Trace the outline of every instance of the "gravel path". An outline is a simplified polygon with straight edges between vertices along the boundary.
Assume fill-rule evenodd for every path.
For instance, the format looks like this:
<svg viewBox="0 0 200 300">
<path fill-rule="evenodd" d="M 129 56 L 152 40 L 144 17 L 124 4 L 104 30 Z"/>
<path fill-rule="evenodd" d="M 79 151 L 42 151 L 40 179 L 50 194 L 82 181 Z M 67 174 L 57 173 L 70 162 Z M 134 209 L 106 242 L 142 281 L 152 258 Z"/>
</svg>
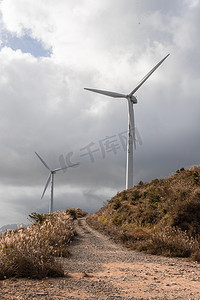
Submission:
<svg viewBox="0 0 200 300">
<path fill-rule="evenodd" d="M 139 299 L 200 299 L 200 265 L 195 262 L 190 262 L 185 259 L 167 258 L 139 253 L 124 248 L 120 245 L 116 244 L 107 237 L 89 227 L 86 223 L 85 218 L 77 220 L 76 225 L 77 235 L 74 240 L 69 249 L 72 254 L 69 258 L 64 259 L 64 264 L 66 276 L 65 278 L 39 280 L 11 279 L 0 282 L 0 299 L 93 299 L 97 300 L 116 299 L 132 300 Z"/>
</svg>

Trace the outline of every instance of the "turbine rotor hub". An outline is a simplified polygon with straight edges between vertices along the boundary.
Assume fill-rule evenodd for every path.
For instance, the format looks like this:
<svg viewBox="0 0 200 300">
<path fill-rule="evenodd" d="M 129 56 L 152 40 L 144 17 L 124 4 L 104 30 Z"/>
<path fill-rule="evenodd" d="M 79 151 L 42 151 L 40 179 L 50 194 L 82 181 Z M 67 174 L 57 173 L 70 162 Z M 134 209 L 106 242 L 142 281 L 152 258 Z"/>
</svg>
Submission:
<svg viewBox="0 0 200 300">
<path fill-rule="evenodd" d="M 138 103 L 137 102 L 137 98 L 136 97 L 132 95 L 130 98 L 131 102 L 134 104 Z"/>
</svg>

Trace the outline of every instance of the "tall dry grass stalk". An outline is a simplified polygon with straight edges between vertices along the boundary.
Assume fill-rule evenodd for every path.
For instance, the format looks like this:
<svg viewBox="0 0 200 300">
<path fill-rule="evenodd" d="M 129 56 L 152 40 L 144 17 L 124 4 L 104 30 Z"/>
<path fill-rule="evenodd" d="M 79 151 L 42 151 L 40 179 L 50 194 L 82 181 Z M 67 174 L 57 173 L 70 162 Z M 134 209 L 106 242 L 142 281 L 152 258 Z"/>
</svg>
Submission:
<svg viewBox="0 0 200 300">
<path fill-rule="evenodd" d="M 13 276 L 22 277 L 40 278 L 48 276 L 62 276 L 64 273 L 62 266 L 55 258 L 59 256 L 62 257 L 68 255 L 68 245 L 75 233 L 71 216 L 70 216 L 63 212 L 58 211 L 46 217 L 42 225 L 36 222 L 29 227 L 16 230 L 8 230 L 7 232 L 0 235 L 0 279 Z"/>
</svg>

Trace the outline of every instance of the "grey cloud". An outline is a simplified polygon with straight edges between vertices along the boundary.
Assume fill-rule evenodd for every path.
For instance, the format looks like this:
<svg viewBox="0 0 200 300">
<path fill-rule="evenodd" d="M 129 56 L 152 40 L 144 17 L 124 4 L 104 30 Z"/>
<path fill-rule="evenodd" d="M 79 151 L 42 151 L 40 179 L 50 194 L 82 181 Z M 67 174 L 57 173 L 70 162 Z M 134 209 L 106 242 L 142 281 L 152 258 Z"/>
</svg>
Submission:
<svg viewBox="0 0 200 300">
<path fill-rule="evenodd" d="M 107 152 L 104 159 L 98 142 L 109 136 L 116 136 L 127 129 L 127 106 L 125 100 L 118 100 L 93 94 L 82 89 L 86 87 L 108 89 L 120 92 L 129 92 L 140 79 L 165 55 L 170 52 L 170 56 L 166 61 L 142 87 L 137 93 L 138 103 L 135 107 L 136 126 L 142 139 L 142 144 L 137 146 L 134 158 L 134 185 L 141 180 L 146 181 L 165 176 L 179 168 L 199 163 L 200 140 L 199 135 L 199 111 L 200 107 L 199 96 L 199 64 L 198 53 L 200 42 L 195 28 L 199 28 L 199 8 L 189 9 L 185 1 L 125 1 L 101 1 L 96 11 L 85 3 L 86 12 L 81 21 L 84 39 L 78 37 L 78 30 L 74 31 L 78 45 L 68 45 L 68 37 L 63 35 L 63 46 L 58 49 L 53 47 L 52 57 L 40 59 L 4 48 L 0 53 L 0 59 L 2 68 L 0 78 L 0 90 L 1 94 L 0 119 L 1 144 L 0 149 L 1 169 L 0 173 L 2 213 L 0 223 L 10 223 L 25 222 L 27 215 L 33 211 L 48 212 L 49 190 L 42 201 L 40 199 L 48 172 L 35 155 L 34 151 L 38 152 L 52 168 L 60 166 L 60 156 L 66 157 L 69 152 L 73 152 L 72 161 L 80 162 L 80 166 L 56 174 L 55 183 L 55 209 L 64 209 L 68 207 L 80 207 L 89 211 L 97 209 L 108 199 L 125 187 L 125 175 L 126 153 L 121 146 L 117 153 Z M 100 150 L 94 153 L 94 164 L 90 161 L 89 156 L 82 156 L 81 149 L 92 143 Z M 59 39 L 52 30 L 52 46 Z M 66 44 L 77 54 L 77 62 L 72 52 L 67 50 Z M 193 33 L 186 37 L 191 44 L 187 47 L 185 31 Z M 83 9 L 80 1 L 75 9 Z M 83 61 L 81 60 L 82 54 L 88 52 Z M 78 29 L 81 23 L 76 19 Z M 34 32 L 37 39 L 37 25 Z M 90 14 L 91 9 L 95 11 L 94 15 Z M 55 11 L 54 18 L 59 19 Z M 8 216 L 3 213 L 10 210 Z M 65 4 L 66 9 L 72 7 Z M 56 60 L 60 54 L 60 60 Z"/>
</svg>

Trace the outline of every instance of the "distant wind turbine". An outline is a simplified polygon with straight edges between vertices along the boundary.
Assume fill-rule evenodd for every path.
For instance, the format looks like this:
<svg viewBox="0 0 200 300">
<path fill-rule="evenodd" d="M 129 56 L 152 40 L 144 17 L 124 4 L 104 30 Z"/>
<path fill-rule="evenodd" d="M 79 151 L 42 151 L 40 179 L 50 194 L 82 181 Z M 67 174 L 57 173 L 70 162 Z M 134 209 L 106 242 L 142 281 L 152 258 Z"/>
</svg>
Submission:
<svg viewBox="0 0 200 300">
<path fill-rule="evenodd" d="M 163 58 L 152 70 L 148 72 L 145 76 L 137 85 L 130 94 L 127 95 L 109 91 L 93 89 L 89 88 L 83 88 L 86 90 L 101 94 L 115 98 L 123 98 L 127 99 L 128 109 L 128 124 L 127 143 L 127 154 L 126 175 L 126 189 L 132 188 L 133 186 L 133 142 L 136 150 L 135 128 L 134 115 L 133 104 L 137 104 L 137 100 L 134 95 L 136 92 L 153 73 L 164 61 L 170 54 L 169 54 Z"/>
<path fill-rule="evenodd" d="M 74 164 L 61 168 L 53 169 L 53 170 L 49 168 L 49 167 L 46 163 L 40 156 L 36 151 L 35 153 L 40 160 L 43 164 L 50 172 L 48 177 L 47 180 L 43 193 L 41 197 L 41 199 L 42 199 L 51 180 L 51 200 L 50 204 L 49 213 L 52 213 L 53 211 L 53 203 L 54 187 L 54 174 L 58 171 L 60 171 L 69 167 L 73 167 L 79 165 L 79 163 Z"/>
</svg>

